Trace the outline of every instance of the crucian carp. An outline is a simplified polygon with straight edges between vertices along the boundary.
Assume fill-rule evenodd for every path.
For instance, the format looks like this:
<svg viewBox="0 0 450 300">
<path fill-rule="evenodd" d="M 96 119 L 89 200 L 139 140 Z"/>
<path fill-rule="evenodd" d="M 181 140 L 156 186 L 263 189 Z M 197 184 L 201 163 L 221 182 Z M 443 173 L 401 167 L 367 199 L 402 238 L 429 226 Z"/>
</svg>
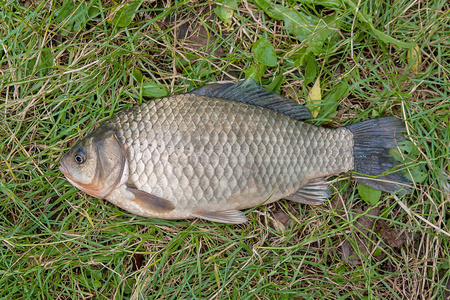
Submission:
<svg viewBox="0 0 450 300">
<path fill-rule="evenodd" d="M 200 218 L 217 222 L 236 224 L 246 222 L 246 217 L 240 210 L 283 199 L 310 204 L 320 204 L 327 200 L 328 192 L 326 176 L 352 171 L 362 174 L 357 180 L 370 187 L 391 193 L 408 193 L 408 181 L 398 172 L 387 172 L 396 166 L 388 152 L 397 142 L 406 139 L 401 133 L 405 131 L 403 121 L 394 117 L 377 118 L 338 128 L 326 128 L 314 126 L 303 121 L 313 118 L 310 111 L 304 106 L 261 87 L 250 78 L 235 84 L 210 84 L 187 93 L 154 100 L 120 111 L 83 139 L 77 142 L 68 153 L 62 157 L 60 169 L 70 183 L 94 197 L 105 199 L 131 213 L 145 217 L 171 219 Z"/>
</svg>

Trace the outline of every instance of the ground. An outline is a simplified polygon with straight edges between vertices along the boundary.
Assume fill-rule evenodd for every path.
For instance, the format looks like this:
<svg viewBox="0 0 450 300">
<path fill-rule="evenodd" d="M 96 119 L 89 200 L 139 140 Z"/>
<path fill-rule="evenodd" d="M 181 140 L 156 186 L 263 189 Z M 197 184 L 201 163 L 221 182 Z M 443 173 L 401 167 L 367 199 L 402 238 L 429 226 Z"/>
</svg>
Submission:
<svg viewBox="0 0 450 300">
<path fill-rule="evenodd" d="M 413 1 L 296 0 L 269 2 L 264 0 L 111 2 L 47 1 L 26 0 L 0 3 L 0 200 L 2 205 L 0 220 L 0 298 L 11 299 L 199 299 L 444 299 L 450 295 L 449 229 L 450 115 L 450 43 L 450 4 L 445 0 Z M 309 107 L 315 116 L 312 122 L 320 126 L 337 127 L 380 116 L 397 116 L 405 121 L 408 137 L 395 152 L 414 189 L 410 195 L 394 195 L 378 192 L 357 184 L 351 173 L 331 178 L 330 201 L 321 206 L 307 206 L 285 201 L 264 205 L 248 211 L 249 222 L 242 225 L 224 225 L 196 219 L 175 221 L 142 218 L 131 215 L 103 200 L 93 198 L 75 188 L 65 180 L 58 168 L 58 161 L 74 142 L 120 109 L 172 93 L 182 93 L 210 82 L 233 82 L 251 76 L 264 86 Z"/>
</svg>

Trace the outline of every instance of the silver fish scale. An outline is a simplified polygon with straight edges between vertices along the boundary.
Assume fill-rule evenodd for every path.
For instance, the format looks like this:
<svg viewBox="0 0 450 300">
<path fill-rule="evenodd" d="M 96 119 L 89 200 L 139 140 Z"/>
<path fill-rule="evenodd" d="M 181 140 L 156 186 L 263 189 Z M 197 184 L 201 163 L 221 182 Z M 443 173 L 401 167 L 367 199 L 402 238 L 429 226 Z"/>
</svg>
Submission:
<svg viewBox="0 0 450 300">
<path fill-rule="evenodd" d="M 137 188 L 173 202 L 177 211 L 209 211 L 250 208 L 263 202 L 269 198 L 271 202 L 296 192 L 307 180 L 347 171 L 353 168 L 353 136 L 346 128 L 328 129 L 314 126 L 300 122 L 278 112 L 239 102 L 188 94 L 154 100 L 118 113 L 109 120 L 106 126 L 115 131 L 119 141 L 125 145 L 131 180 Z"/>
</svg>

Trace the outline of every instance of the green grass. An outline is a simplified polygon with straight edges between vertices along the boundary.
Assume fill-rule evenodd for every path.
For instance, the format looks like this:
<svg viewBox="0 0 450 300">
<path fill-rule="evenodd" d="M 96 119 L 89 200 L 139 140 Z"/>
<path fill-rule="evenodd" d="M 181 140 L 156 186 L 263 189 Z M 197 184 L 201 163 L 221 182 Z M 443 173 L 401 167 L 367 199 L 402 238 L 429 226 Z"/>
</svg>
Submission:
<svg viewBox="0 0 450 300">
<path fill-rule="evenodd" d="M 304 39 L 286 29 L 283 18 L 260 10 L 265 1 L 241 1 L 228 26 L 214 12 L 214 2 L 186 1 L 158 1 L 122 8 L 101 0 L 88 4 L 65 1 L 12 1 L 0 3 L 0 205 L 0 299 L 137 299 L 148 298 L 181 299 L 400 299 L 442 299 L 450 295 L 450 240 L 449 189 L 450 123 L 450 6 L 446 0 L 424 1 L 362 1 L 357 13 L 348 2 L 330 0 L 321 6 L 286 0 L 282 7 L 299 11 L 308 16 L 334 19 L 328 24 L 331 31 L 316 26 Z M 284 201 L 259 207 L 248 214 L 249 222 L 243 225 L 227 226 L 199 220 L 150 220 L 129 214 L 103 200 L 94 199 L 70 185 L 57 168 L 59 159 L 70 145 L 120 109 L 151 99 L 152 94 L 181 93 L 209 82 L 236 81 L 247 74 L 285 96 L 304 104 L 313 85 L 319 77 L 323 100 L 309 106 L 318 110 L 318 124 L 341 126 L 374 117 L 393 115 L 406 119 L 410 141 L 401 148 L 416 187 L 411 195 L 398 197 L 384 193 L 375 204 L 369 204 L 360 197 L 355 181 L 344 175 L 333 179 L 331 202 L 315 207 Z M 408 49 L 376 34 L 371 27 L 397 40 L 418 45 L 421 61 L 419 65 L 408 59 Z M 263 37 L 274 46 L 266 55 L 277 57 L 275 67 L 266 56 L 256 53 L 253 44 Z M 183 39 L 186 29 L 187 36 L 199 32 L 210 37 Z M 326 42 L 312 53 L 313 42 L 321 38 Z M 277 212 L 290 216 L 287 223 L 278 221 Z M 363 15 L 371 20 L 371 25 L 362 20 Z"/>
</svg>

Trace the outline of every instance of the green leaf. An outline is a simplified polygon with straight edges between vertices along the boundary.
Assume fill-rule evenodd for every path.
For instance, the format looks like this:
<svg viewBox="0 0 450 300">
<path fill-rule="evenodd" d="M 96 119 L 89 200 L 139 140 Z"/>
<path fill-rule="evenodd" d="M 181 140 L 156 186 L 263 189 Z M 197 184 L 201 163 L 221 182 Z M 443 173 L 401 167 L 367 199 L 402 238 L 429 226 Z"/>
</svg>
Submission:
<svg viewBox="0 0 450 300">
<path fill-rule="evenodd" d="M 88 16 L 91 20 L 96 18 L 97 17 L 98 17 L 100 22 L 101 18 L 102 11 L 99 7 L 92 5 L 91 5 L 88 10 Z"/>
<path fill-rule="evenodd" d="M 137 81 L 141 83 L 143 80 L 143 75 L 141 71 L 139 70 L 134 70 L 132 74 L 134 79 Z"/>
<path fill-rule="evenodd" d="M 145 97 L 159 98 L 164 97 L 168 95 L 168 91 L 166 87 L 165 86 L 153 81 L 147 81 L 143 83 L 142 83 L 141 87 L 142 91 L 142 96 Z"/>
<path fill-rule="evenodd" d="M 262 9 L 271 17 L 277 20 L 284 20 L 287 31 L 292 34 L 300 41 L 307 41 L 308 45 L 308 50 L 312 51 L 316 55 L 320 54 L 324 43 L 334 32 L 330 28 L 336 27 L 337 13 L 322 19 L 314 16 L 307 15 L 295 10 L 286 8 L 281 5 L 274 4 L 266 0 L 254 0 L 254 3 Z M 347 11 L 352 11 L 360 22 L 368 26 L 370 31 L 380 40 L 386 43 L 390 43 L 398 47 L 408 49 L 414 47 L 415 43 L 409 43 L 400 41 L 376 29 L 373 24 L 371 16 L 364 13 L 362 9 L 358 9 L 357 5 L 351 0 L 297 0 L 298 2 L 315 6 L 320 5 L 326 8 L 335 10 L 339 7 L 345 6 Z"/>
<path fill-rule="evenodd" d="M 53 56 L 50 48 L 42 48 L 39 61 L 37 69 L 38 68 L 41 72 L 42 71 L 46 73 L 50 67 L 51 68 L 53 65 Z"/>
<path fill-rule="evenodd" d="M 299 11 L 287 8 L 281 5 L 275 4 L 265 0 L 254 0 L 255 3 L 269 16 L 274 19 L 284 21 L 285 26 L 288 33 L 294 35 L 297 40 L 307 43 L 309 52 L 311 51 L 318 56 L 322 51 L 323 45 L 329 36 L 335 32 L 331 29 L 335 24 L 335 14 L 323 19 L 302 13 Z"/>
<path fill-rule="evenodd" d="M 423 172 L 421 171 L 422 167 L 422 165 L 418 165 L 410 167 L 409 166 L 409 171 L 411 172 L 406 173 L 406 177 L 416 183 L 422 183 L 428 177 L 428 173 Z"/>
<path fill-rule="evenodd" d="M 308 54 L 306 58 L 305 77 L 305 85 L 307 85 L 312 82 L 313 82 L 316 77 L 317 73 L 318 66 L 314 55 L 310 54 Z"/>
<path fill-rule="evenodd" d="M 65 29 L 59 33 L 63 36 L 67 36 L 71 32 L 76 32 L 84 28 L 89 18 L 88 13 L 88 9 L 85 3 L 82 2 L 75 4 L 70 0 L 64 2 L 63 6 L 57 11 L 57 15 L 55 19 L 56 23 L 61 23 L 61 27 Z"/>
<path fill-rule="evenodd" d="M 273 67 L 277 66 L 277 57 L 273 46 L 267 39 L 263 38 L 262 38 L 255 42 L 255 43 L 252 48 L 252 51 L 255 55 L 258 62 L 266 66 Z"/>
<path fill-rule="evenodd" d="M 113 23 L 118 27 L 127 27 L 131 22 L 140 5 L 141 5 L 141 1 L 134 1 L 115 6 L 113 10 L 113 14 L 115 14 L 112 20 Z"/>
<path fill-rule="evenodd" d="M 373 25 L 371 24 L 372 26 L 370 26 L 373 33 L 381 40 L 386 43 L 390 43 L 401 48 L 407 49 L 412 48 L 416 45 L 413 43 L 402 42 L 374 28 Z"/>
<path fill-rule="evenodd" d="M 36 57 L 29 60 L 28 59 L 27 66 L 27 70 L 26 74 L 28 75 L 32 74 L 33 70 L 41 76 L 46 74 L 48 71 L 53 65 L 53 56 L 51 52 L 50 48 L 44 48 L 41 51 L 40 55 L 39 53 L 39 61 L 36 55 Z"/>
<path fill-rule="evenodd" d="M 399 153 L 396 149 L 392 150 L 389 152 L 392 157 L 394 157 L 394 159 L 400 162 L 404 162 L 404 159 L 402 155 L 400 154 L 403 153 L 404 155 L 409 156 L 412 152 L 416 152 L 414 150 L 416 147 L 411 141 L 407 140 L 399 142 L 397 144 L 401 152 L 401 153 Z M 414 154 L 410 156 L 413 158 L 415 158 Z"/>
<path fill-rule="evenodd" d="M 390 43 L 399 47 L 402 48 L 408 49 L 413 47 L 416 45 L 413 43 L 401 42 L 390 36 L 376 29 L 373 24 L 371 20 L 372 18 L 366 14 L 360 9 L 357 9 L 357 5 L 351 0 L 343 0 L 344 3 L 353 10 L 354 14 L 355 13 L 358 20 L 368 26 L 371 32 L 380 40 L 386 43 Z"/>
<path fill-rule="evenodd" d="M 126 279 L 124 284 L 123 293 L 126 295 L 132 294 L 134 285 L 135 285 L 136 281 L 137 280 L 133 278 L 129 278 L 127 279 Z"/>
<path fill-rule="evenodd" d="M 233 17 L 234 11 L 238 8 L 238 4 L 236 0 L 221 0 L 223 1 L 218 1 L 218 3 L 215 9 L 214 10 L 215 13 L 223 22 L 229 26 L 231 25 L 231 21 Z"/>
<path fill-rule="evenodd" d="M 343 5 L 343 1 L 341 0 L 297 0 L 298 2 L 306 4 L 314 5 L 318 5 L 322 6 L 326 8 L 335 8 L 339 7 Z"/>
<path fill-rule="evenodd" d="M 322 101 L 322 106 L 318 118 L 322 119 L 327 118 L 331 118 L 336 113 L 339 102 L 341 99 L 347 97 L 350 93 L 350 86 L 345 82 L 343 81 L 340 83 L 330 91 L 327 94 Z"/>
<path fill-rule="evenodd" d="M 381 247 L 377 247 L 375 251 L 373 252 L 373 256 L 377 257 L 381 255 L 382 254 L 383 254 L 382 248 Z"/>
<path fill-rule="evenodd" d="M 262 64 L 255 64 L 246 70 L 245 74 L 245 78 L 251 78 L 255 80 L 256 82 L 260 82 L 261 77 L 264 75 L 266 68 L 266 66 Z"/>
<path fill-rule="evenodd" d="M 285 77 L 281 72 L 276 78 L 275 77 L 267 87 L 266 85 L 266 89 L 272 91 L 279 93 L 280 91 L 281 86 L 284 81 Z"/>
<path fill-rule="evenodd" d="M 390 155 L 394 157 L 394 159 L 400 162 L 400 163 L 411 162 L 417 161 L 417 159 L 421 154 L 419 150 L 417 145 L 415 145 L 412 141 L 407 140 L 397 143 L 399 150 L 400 148 L 401 154 L 395 149 L 389 151 Z M 420 164 L 414 163 L 416 164 L 409 164 L 408 167 L 409 172 L 404 172 L 404 175 L 411 180 L 417 183 L 423 182 L 429 175 L 424 170 L 423 164 L 419 163 Z"/>
<path fill-rule="evenodd" d="M 358 182 L 357 187 L 359 194 L 363 200 L 367 203 L 371 205 L 375 205 L 377 204 L 381 197 L 381 191 L 369 187 L 359 183 Z"/>
</svg>

